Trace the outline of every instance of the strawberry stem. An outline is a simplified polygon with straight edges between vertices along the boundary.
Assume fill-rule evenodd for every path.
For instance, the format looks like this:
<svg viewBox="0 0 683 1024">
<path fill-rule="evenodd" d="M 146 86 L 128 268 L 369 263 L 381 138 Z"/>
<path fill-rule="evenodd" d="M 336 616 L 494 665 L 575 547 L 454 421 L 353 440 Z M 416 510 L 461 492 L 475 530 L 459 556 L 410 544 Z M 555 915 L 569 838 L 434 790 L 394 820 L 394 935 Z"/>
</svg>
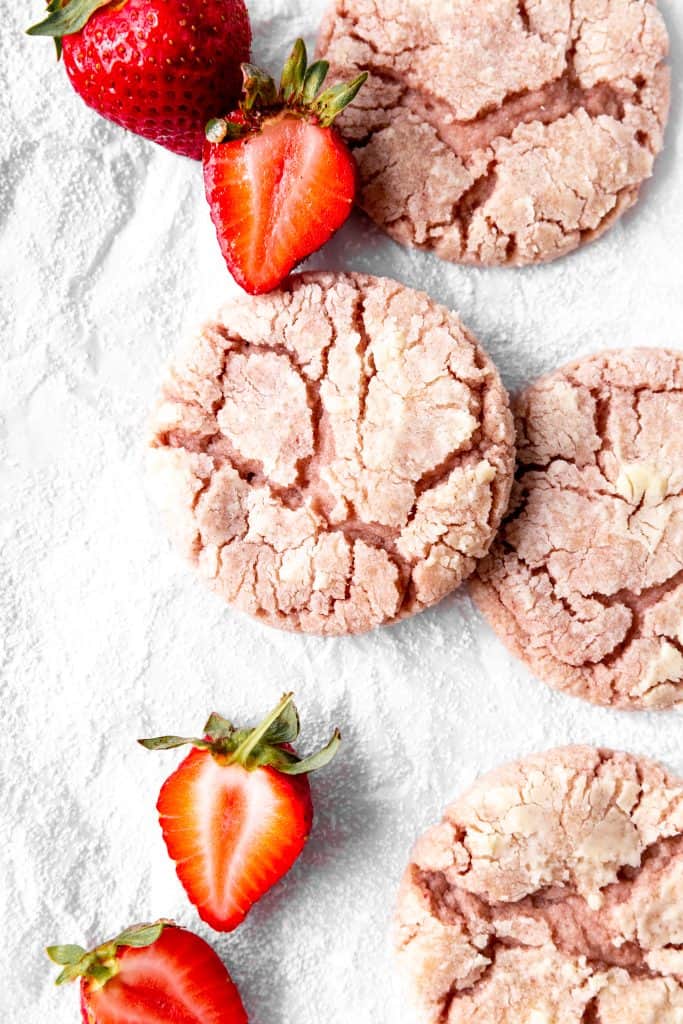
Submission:
<svg viewBox="0 0 683 1024">
<path fill-rule="evenodd" d="M 293 693 L 289 692 L 284 695 L 279 703 L 255 729 L 251 731 L 232 755 L 231 760 L 248 767 L 250 756 L 255 748 L 268 734 L 272 726 L 276 724 L 293 700 Z"/>
<path fill-rule="evenodd" d="M 227 120 L 224 118 L 212 118 L 207 123 L 205 127 L 205 136 L 208 141 L 215 144 L 228 140 L 228 141 L 238 139 L 245 133 L 245 126 Z"/>
<path fill-rule="evenodd" d="M 223 118 L 212 118 L 205 124 L 205 136 L 208 141 L 214 144 L 222 143 L 228 134 L 228 122 Z"/>
</svg>

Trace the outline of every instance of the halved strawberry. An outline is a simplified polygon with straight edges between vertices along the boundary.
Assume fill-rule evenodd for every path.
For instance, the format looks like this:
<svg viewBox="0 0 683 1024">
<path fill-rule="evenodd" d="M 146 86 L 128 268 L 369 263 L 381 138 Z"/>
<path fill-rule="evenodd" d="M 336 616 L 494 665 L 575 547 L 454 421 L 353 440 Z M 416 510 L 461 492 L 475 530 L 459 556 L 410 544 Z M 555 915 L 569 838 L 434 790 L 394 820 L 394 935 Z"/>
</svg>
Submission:
<svg viewBox="0 0 683 1024">
<path fill-rule="evenodd" d="M 163 919 L 155 924 L 133 926 L 90 952 L 77 945 L 52 946 L 46 951 L 52 960 L 63 967 L 57 985 L 80 978 L 82 1019 L 85 1024 L 179 1024 L 247 1024 L 247 1017 L 237 989 L 226 968 L 211 947 L 198 936 Z"/>
<path fill-rule="evenodd" d="M 299 736 L 299 719 L 291 694 L 287 695 L 256 729 L 239 730 L 217 714 L 211 714 L 201 739 L 170 736 L 138 741 L 148 749 L 169 749 L 190 743 L 194 748 L 162 786 L 157 804 L 163 836 L 181 882 L 203 920 L 218 931 L 231 931 L 240 924 L 254 903 L 288 871 L 302 851 L 312 826 L 313 810 L 307 774 L 329 763 L 341 742 L 338 730 L 323 750 L 301 761 L 290 745 Z"/>
<path fill-rule="evenodd" d="M 279 89 L 272 78 L 252 64 L 243 64 L 244 97 L 238 110 L 207 123 L 203 162 L 206 194 L 221 250 L 231 273 L 244 289 L 254 295 L 274 289 L 300 261 L 321 247 L 348 218 L 355 198 L 357 178 L 355 160 L 339 133 L 331 126 L 336 116 L 351 102 L 368 76 L 365 72 L 351 82 L 320 91 L 330 65 L 321 60 L 308 67 L 304 42 L 298 39 L 284 69 Z"/>
</svg>

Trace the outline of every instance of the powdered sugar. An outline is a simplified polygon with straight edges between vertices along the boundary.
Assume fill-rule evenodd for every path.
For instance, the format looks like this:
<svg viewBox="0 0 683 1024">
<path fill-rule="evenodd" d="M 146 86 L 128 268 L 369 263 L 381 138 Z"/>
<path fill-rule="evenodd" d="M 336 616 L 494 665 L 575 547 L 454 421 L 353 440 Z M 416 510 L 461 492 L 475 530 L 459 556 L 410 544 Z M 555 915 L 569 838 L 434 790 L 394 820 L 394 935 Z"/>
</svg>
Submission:
<svg viewBox="0 0 683 1024">
<path fill-rule="evenodd" d="M 0 45 L 2 92 L 0 289 L 3 359 L 0 438 L 4 729 L 2 784 L 5 830 L 2 874 L 5 980 L 0 997 L 3 1019 L 64 1024 L 78 1019 L 75 991 L 56 991 L 42 947 L 52 941 L 95 942 L 135 920 L 171 915 L 212 940 L 231 967 L 255 1024 L 409 1022 L 396 982 L 386 931 L 411 841 L 477 773 L 517 755 L 567 742 L 599 743 L 653 756 L 681 774 L 680 716 L 607 712 L 549 691 L 504 652 L 463 593 L 404 624 L 356 639 L 325 640 L 280 634 L 230 611 L 202 588 L 171 551 L 143 489 L 144 426 L 165 363 L 180 333 L 208 314 L 233 288 L 213 237 L 198 167 L 101 121 L 74 96 L 47 42 L 22 37 L 27 10 L 12 7 Z M 394 245 L 359 215 L 308 266 L 389 274 L 455 308 L 488 349 L 512 388 L 581 354 L 608 346 L 661 345 L 682 348 L 680 262 L 682 168 L 678 161 L 683 90 L 675 69 L 683 57 L 683 11 L 670 0 L 661 4 L 673 42 L 674 101 L 665 150 L 638 206 L 601 241 L 555 264 L 523 271 L 462 269 Z M 321 742 L 337 723 L 347 741 L 336 762 L 313 780 L 318 821 L 309 846 L 294 870 L 232 937 L 212 937 L 188 905 L 164 849 L 154 810 L 158 788 L 178 756 L 149 754 L 134 744 L 137 736 L 197 730 L 212 707 L 237 719 L 255 720 L 292 686 L 303 714 L 303 749 Z M 275 69 L 299 31 L 312 45 L 325 0 L 252 0 L 256 58 Z"/>
</svg>

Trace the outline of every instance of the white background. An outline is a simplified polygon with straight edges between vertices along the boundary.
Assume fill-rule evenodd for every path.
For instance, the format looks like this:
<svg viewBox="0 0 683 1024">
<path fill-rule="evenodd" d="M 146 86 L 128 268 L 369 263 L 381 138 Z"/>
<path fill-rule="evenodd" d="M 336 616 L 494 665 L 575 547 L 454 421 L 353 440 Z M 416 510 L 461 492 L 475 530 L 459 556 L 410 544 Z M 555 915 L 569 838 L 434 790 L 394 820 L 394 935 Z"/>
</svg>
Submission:
<svg viewBox="0 0 683 1024">
<path fill-rule="evenodd" d="M 171 551 L 143 489 L 144 427 L 164 363 L 182 332 L 211 312 L 232 285 L 218 252 L 204 199 L 199 167 L 98 119 L 72 92 L 48 40 L 30 40 L 20 31 L 41 12 L 7 4 L 0 45 L 0 406 L 0 570 L 2 635 L 1 944 L 0 1019 L 6 1022 L 65 1024 L 78 1021 L 76 990 L 57 990 L 42 946 L 50 942 L 96 943 L 135 921 L 170 915 L 212 941 L 233 971 L 254 1024 L 401 1024 L 410 1020 L 393 973 L 388 931 L 397 884 L 414 837 L 476 774 L 516 755 L 568 742 L 599 743 L 654 755 L 682 773 L 681 715 L 612 713 L 551 692 L 508 656 L 462 592 L 409 622 L 356 639 L 322 640 L 277 633 L 231 611 L 207 592 Z M 657 345 L 683 348 L 683 163 L 681 150 L 683 7 L 662 0 L 672 38 L 674 81 L 672 115 L 664 152 L 638 206 L 602 240 L 553 265 L 523 271 L 462 269 L 397 247 L 359 215 L 309 265 L 391 275 L 454 307 L 477 333 L 513 389 L 574 356 L 616 346 Z M 212 709 L 248 723 L 269 709 L 285 688 L 294 688 L 303 716 L 303 752 L 325 740 L 333 725 L 340 725 L 346 742 L 336 762 L 313 780 L 317 820 L 310 844 L 292 872 L 232 936 L 213 936 L 188 904 L 163 845 L 154 807 L 160 783 L 179 761 L 178 753 L 150 754 L 134 744 L 136 737 L 165 732 L 195 733 Z M 251 0 L 255 59 L 276 68 L 298 32 L 312 43 L 325 0 Z"/>
</svg>

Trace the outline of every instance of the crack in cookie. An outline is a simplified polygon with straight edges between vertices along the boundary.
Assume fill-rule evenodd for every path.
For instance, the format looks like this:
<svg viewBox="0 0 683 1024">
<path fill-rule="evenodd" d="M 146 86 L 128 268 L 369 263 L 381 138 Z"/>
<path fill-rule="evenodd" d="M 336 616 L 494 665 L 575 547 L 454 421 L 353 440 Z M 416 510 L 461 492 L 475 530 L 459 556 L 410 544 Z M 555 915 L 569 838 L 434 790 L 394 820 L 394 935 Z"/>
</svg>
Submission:
<svg viewBox="0 0 683 1024">
<path fill-rule="evenodd" d="M 507 397 L 493 365 L 455 315 L 420 294 L 394 282 L 360 275 L 311 274 L 293 278 L 281 291 L 259 298 L 237 297 L 189 345 L 171 369 L 153 420 L 149 459 L 151 484 L 179 547 L 219 594 L 237 607 L 282 628 L 322 634 L 354 633 L 410 615 L 440 600 L 470 574 L 489 547 L 508 501 L 514 461 L 513 427 Z"/>
<path fill-rule="evenodd" d="M 426 1022 L 430 1024 L 474 1024 L 481 1021 L 580 1024 L 642 1024 L 644 1020 L 674 1021 L 683 1003 L 683 784 L 652 762 L 626 754 L 583 747 L 569 747 L 534 756 L 485 776 L 445 811 L 443 821 L 418 840 L 399 893 L 396 933 L 397 956 Z"/>
<path fill-rule="evenodd" d="M 665 707 L 683 701 L 683 446 L 677 426 L 683 416 L 683 358 L 657 348 L 604 353 L 563 368 L 531 385 L 515 402 L 518 443 L 518 464 L 510 507 L 496 542 L 472 584 L 473 597 L 502 639 L 539 677 L 559 689 L 598 703 L 632 709 Z"/>
<path fill-rule="evenodd" d="M 637 198 L 641 183 L 651 175 L 655 158 L 661 150 L 669 103 L 668 36 L 655 0 L 555 0 L 551 3 L 499 0 L 478 4 L 461 0 L 336 0 L 321 31 L 318 53 L 332 64 L 332 73 L 341 78 L 361 69 L 372 73 L 357 102 L 342 115 L 338 124 L 355 150 L 361 178 L 359 203 L 377 224 L 402 243 L 436 251 L 442 258 L 465 263 L 522 265 L 556 258 L 602 234 Z"/>
</svg>

